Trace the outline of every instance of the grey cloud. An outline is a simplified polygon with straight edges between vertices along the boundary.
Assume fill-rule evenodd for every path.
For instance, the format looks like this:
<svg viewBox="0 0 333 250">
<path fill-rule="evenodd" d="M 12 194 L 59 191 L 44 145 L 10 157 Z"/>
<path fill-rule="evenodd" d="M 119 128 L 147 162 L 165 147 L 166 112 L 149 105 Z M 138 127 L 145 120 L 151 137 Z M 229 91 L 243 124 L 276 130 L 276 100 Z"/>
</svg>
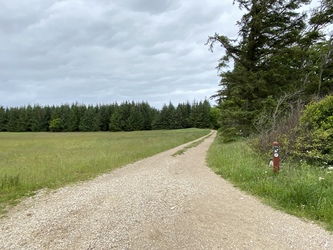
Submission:
<svg viewBox="0 0 333 250">
<path fill-rule="evenodd" d="M 178 7 L 179 5 L 179 1 L 175 0 L 154 1 L 138 0 L 134 1 L 130 0 L 115 0 L 119 3 L 133 11 L 140 12 L 147 12 L 151 14 L 156 14 L 163 13 Z"/>
<path fill-rule="evenodd" d="M 190 100 L 207 98 L 217 90 L 219 81 L 215 68 L 220 54 L 216 53 L 212 54 L 204 44 L 208 36 L 218 32 L 228 35 L 235 31 L 235 15 L 240 13 L 230 11 L 230 3 L 217 0 L 207 0 L 204 5 L 196 0 L 180 1 L 143 1 L 117 0 L 113 1 L 99 0 L 66 0 L 62 1 L 40 0 L 33 0 L 28 3 L 17 0 L 4 0 L 0 5 L 0 30 L 3 39 L 0 40 L 0 105 L 22 105 L 30 103 L 53 104 L 75 101 L 93 103 L 132 100 L 138 101 L 145 100 L 157 105 L 170 101 L 184 101 L 183 97 Z"/>
</svg>

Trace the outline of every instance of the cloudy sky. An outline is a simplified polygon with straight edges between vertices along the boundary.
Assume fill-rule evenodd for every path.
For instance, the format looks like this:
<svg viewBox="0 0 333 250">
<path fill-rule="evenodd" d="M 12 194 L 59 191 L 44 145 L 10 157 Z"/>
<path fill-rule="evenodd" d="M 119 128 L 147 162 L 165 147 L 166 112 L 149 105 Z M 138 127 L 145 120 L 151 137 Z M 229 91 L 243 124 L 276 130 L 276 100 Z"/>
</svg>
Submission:
<svg viewBox="0 0 333 250">
<path fill-rule="evenodd" d="M 229 36 L 235 36 L 237 32 L 236 22 L 242 15 L 232 0 L 110 0 L 0 0 L 0 106 L 8 107 L 38 104 L 43 105 L 59 105 L 64 103 L 103 104 L 126 101 L 147 101 L 153 106 L 159 108 L 170 101 L 175 104 L 186 101 L 203 100 L 214 94 L 218 88 L 219 79 L 215 67 L 222 54 L 222 49 L 218 48 L 212 54 L 204 44 L 208 37 L 216 32 Z"/>
</svg>

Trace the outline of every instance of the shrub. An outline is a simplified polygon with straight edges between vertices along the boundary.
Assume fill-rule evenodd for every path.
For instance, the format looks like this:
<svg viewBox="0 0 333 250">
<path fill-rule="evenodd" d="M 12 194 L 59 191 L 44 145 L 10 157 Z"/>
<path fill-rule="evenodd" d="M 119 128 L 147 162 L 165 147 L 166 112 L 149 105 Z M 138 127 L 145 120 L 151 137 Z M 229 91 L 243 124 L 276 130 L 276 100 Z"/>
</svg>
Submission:
<svg viewBox="0 0 333 250">
<path fill-rule="evenodd" d="M 327 96 L 327 97 L 318 102 L 313 102 L 307 105 L 304 111 L 301 116 L 299 124 L 297 128 L 297 134 L 298 136 L 294 153 L 295 155 L 304 159 L 308 160 L 313 163 L 318 162 L 328 164 L 333 164 L 333 96 Z"/>
<path fill-rule="evenodd" d="M 263 129 L 259 135 L 258 135 L 250 141 L 250 145 L 254 151 L 258 153 L 267 157 L 267 158 L 272 156 L 272 146 L 274 141 L 278 141 L 280 145 L 280 158 L 283 160 L 290 156 L 294 148 L 297 139 L 296 128 L 299 122 L 300 117 L 303 106 L 300 102 L 293 107 L 288 115 L 284 118 L 278 121 L 275 126 L 275 130 L 269 129 Z"/>
<path fill-rule="evenodd" d="M 62 127 L 61 129 L 61 125 L 62 123 L 60 118 L 56 118 L 50 121 L 49 130 L 53 132 L 57 132 L 61 131 Z"/>
</svg>

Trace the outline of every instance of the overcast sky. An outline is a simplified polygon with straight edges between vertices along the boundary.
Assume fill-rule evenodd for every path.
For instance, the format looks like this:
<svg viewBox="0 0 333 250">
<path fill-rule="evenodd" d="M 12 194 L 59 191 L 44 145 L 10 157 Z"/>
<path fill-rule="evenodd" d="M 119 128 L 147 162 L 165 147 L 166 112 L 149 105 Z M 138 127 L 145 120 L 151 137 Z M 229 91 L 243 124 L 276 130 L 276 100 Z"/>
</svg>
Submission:
<svg viewBox="0 0 333 250">
<path fill-rule="evenodd" d="M 216 32 L 229 36 L 236 36 L 238 28 L 235 24 L 241 15 L 237 5 L 232 5 L 232 0 L 110 0 L 0 0 L 0 106 L 8 107 L 38 104 L 43 105 L 58 105 L 77 102 L 85 104 L 107 104 L 126 101 L 147 101 L 153 106 L 159 108 L 170 101 L 175 104 L 186 101 L 203 100 L 214 94 L 218 90 L 219 79 L 215 67 L 222 54 L 222 49 L 217 49 L 212 54 L 205 45 L 208 36 Z"/>
</svg>

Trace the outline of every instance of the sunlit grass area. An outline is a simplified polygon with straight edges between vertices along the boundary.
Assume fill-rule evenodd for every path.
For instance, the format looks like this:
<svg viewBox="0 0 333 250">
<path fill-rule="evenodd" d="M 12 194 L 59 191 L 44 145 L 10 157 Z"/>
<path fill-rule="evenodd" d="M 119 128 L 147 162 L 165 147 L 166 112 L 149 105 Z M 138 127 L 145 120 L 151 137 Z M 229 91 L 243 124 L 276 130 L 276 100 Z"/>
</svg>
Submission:
<svg viewBox="0 0 333 250">
<path fill-rule="evenodd" d="M 314 221 L 321 224 L 329 230 L 333 231 L 333 171 L 326 168 L 321 168 L 317 166 L 311 166 L 303 162 L 284 163 L 282 168 L 279 174 L 274 174 L 272 168 L 268 168 L 268 159 L 263 159 L 252 151 L 247 144 L 247 141 L 240 141 L 232 143 L 222 143 L 218 137 L 211 147 L 208 154 L 208 164 L 215 172 L 231 182 L 236 186 L 246 191 L 259 197 L 268 204 L 274 207 L 285 211 L 291 214 Z"/>
<path fill-rule="evenodd" d="M 57 188 L 70 183 L 86 180 L 124 165 L 135 161 L 158 153 L 206 135 L 210 132 L 209 130 L 195 129 L 186 129 L 182 130 L 173 130 L 126 132 L 113 133 L 107 132 L 83 133 L 0 133 L 0 212 L 9 203 L 15 202 L 20 197 L 31 194 L 38 189 L 47 188 Z"/>
</svg>

